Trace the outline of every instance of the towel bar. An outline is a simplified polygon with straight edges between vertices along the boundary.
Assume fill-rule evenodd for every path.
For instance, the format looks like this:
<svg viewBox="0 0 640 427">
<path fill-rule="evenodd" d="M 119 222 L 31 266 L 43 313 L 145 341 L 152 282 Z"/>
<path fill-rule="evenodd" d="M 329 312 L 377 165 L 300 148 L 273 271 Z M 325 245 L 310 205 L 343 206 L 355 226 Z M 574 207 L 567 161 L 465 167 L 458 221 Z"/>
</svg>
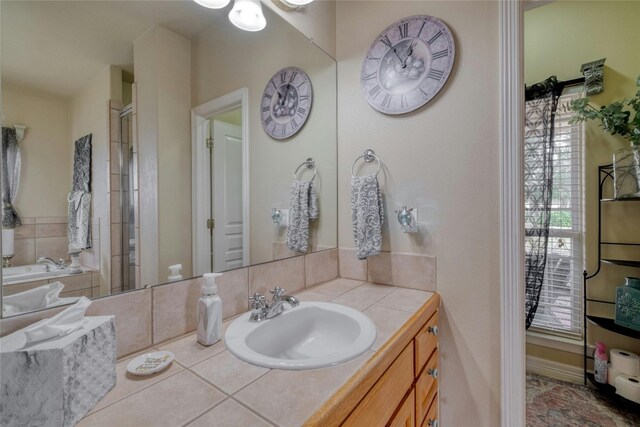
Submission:
<svg viewBox="0 0 640 427">
<path fill-rule="evenodd" d="M 379 158 L 378 158 L 373 150 L 369 149 L 368 149 L 366 150 L 365 150 L 364 154 L 356 158 L 353 163 L 351 169 L 351 175 L 355 178 L 356 176 L 354 172 L 354 168 L 359 159 L 364 159 L 365 162 L 369 163 L 373 161 L 374 160 L 376 160 L 378 164 L 378 167 L 375 175 L 377 176 L 380 171 L 381 167 L 381 162 Z"/>
<path fill-rule="evenodd" d="M 298 177 L 298 173 L 301 167 L 305 166 L 309 169 L 313 169 L 313 175 L 310 181 L 310 182 L 314 180 L 316 176 L 317 172 L 317 168 L 315 166 L 315 162 L 312 157 L 308 158 L 297 167 L 295 171 L 293 176 L 295 180 L 299 180 Z M 304 168 L 300 176 L 300 180 L 302 178 L 302 173 L 304 173 Z"/>
</svg>

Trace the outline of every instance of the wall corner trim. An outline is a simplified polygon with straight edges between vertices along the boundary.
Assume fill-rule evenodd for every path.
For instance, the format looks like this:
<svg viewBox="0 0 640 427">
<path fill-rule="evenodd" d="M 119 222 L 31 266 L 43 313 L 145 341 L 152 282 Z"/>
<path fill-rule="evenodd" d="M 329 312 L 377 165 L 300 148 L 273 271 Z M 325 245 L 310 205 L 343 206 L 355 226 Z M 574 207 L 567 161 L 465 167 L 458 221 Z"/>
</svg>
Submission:
<svg viewBox="0 0 640 427">
<path fill-rule="evenodd" d="M 523 49 L 523 27 L 524 15 L 521 2 L 517 0 L 506 0 L 499 3 L 500 142 L 500 262 L 501 336 L 501 427 L 526 425 L 525 362 L 524 280 L 524 225 L 522 216 L 523 208 L 523 132 L 524 106 Z"/>
</svg>

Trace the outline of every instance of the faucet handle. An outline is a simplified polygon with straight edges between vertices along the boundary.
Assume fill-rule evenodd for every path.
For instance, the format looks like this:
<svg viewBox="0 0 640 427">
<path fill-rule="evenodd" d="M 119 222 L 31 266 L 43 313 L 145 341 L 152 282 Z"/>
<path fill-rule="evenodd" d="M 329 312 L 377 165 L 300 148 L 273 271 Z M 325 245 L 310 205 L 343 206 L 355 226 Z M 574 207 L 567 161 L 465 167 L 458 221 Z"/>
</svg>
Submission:
<svg viewBox="0 0 640 427">
<path fill-rule="evenodd" d="M 279 300 L 284 295 L 285 291 L 286 290 L 278 286 L 274 287 L 276 288 L 270 290 L 270 292 L 273 296 L 273 300 Z"/>
<path fill-rule="evenodd" d="M 262 309 L 266 307 L 266 297 L 256 292 L 253 296 L 249 297 L 249 301 L 251 301 L 251 309 L 258 310 Z"/>
</svg>

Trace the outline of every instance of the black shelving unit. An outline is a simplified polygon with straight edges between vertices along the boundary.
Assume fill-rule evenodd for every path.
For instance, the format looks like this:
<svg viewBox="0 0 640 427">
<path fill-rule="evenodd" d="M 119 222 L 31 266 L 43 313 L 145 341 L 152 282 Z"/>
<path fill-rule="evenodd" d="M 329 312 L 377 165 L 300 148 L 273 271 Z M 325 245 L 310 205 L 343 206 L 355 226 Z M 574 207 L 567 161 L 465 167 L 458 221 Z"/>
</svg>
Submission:
<svg viewBox="0 0 640 427">
<path fill-rule="evenodd" d="M 621 406 L 634 411 L 640 411 L 640 404 L 628 400 L 616 394 L 614 387 L 607 384 L 601 384 L 595 381 L 593 374 L 587 372 L 587 361 L 594 358 L 588 353 L 587 332 L 589 324 L 602 328 L 611 332 L 640 340 L 640 331 L 638 331 L 615 324 L 614 319 L 597 316 L 588 314 L 588 303 L 595 303 L 615 305 L 614 301 L 603 300 L 588 298 L 587 287 L 588 281 L 600 273 L 602 264 L 606 264 L 640 269 L 640 260 L 602 258 L 602 247 L 607 245 L 624 246 L 640 246 L 640 242 L 620 242 L 602 241 L 602 205 L 606 203 L 627 203 L 640 201 L 639 197 L 619 199 L 604 198 L 603 190 L 606 185 L 613 185 L 613 164 L 599 166 L 598 217 L 598 263 L 597 270 L 591 274 L 584 270 L 583 277 L 584 320 L 583 324 L 584 340 L 584 382 L 586 386 L 588 380 L 611 400 L 617 401 Z"/>
</svg>

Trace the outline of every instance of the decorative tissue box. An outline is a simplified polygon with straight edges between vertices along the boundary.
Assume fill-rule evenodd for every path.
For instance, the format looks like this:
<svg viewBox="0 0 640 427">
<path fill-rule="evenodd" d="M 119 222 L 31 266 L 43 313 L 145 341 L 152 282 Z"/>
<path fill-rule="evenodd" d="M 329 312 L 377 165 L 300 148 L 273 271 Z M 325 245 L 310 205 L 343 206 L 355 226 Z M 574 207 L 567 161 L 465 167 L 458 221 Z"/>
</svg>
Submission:
<svg viewBox="0 0 640 427">
<path fill-rule="evenodd" d="M 640 290 L 638 287 L 640 283 L 640 279 L 627 277 L 626 280 L 625 286 L 617 287 L 616 290 L 615 318 L 614 320 L 616 324 L 639 331 L 640 331 Z"/>
<path fill-rule="evenodd" d="M 86 317 L 87 321 L 81 328 L 64 336 L 25 346 L 26 340 L 23 329 L 0 339 L 0 426 L 72 426 L 85 416 L 116 383 L 116 346 L 115 323 L 113 316 L 100 316 L 98 317 Z"/>
</svg>

